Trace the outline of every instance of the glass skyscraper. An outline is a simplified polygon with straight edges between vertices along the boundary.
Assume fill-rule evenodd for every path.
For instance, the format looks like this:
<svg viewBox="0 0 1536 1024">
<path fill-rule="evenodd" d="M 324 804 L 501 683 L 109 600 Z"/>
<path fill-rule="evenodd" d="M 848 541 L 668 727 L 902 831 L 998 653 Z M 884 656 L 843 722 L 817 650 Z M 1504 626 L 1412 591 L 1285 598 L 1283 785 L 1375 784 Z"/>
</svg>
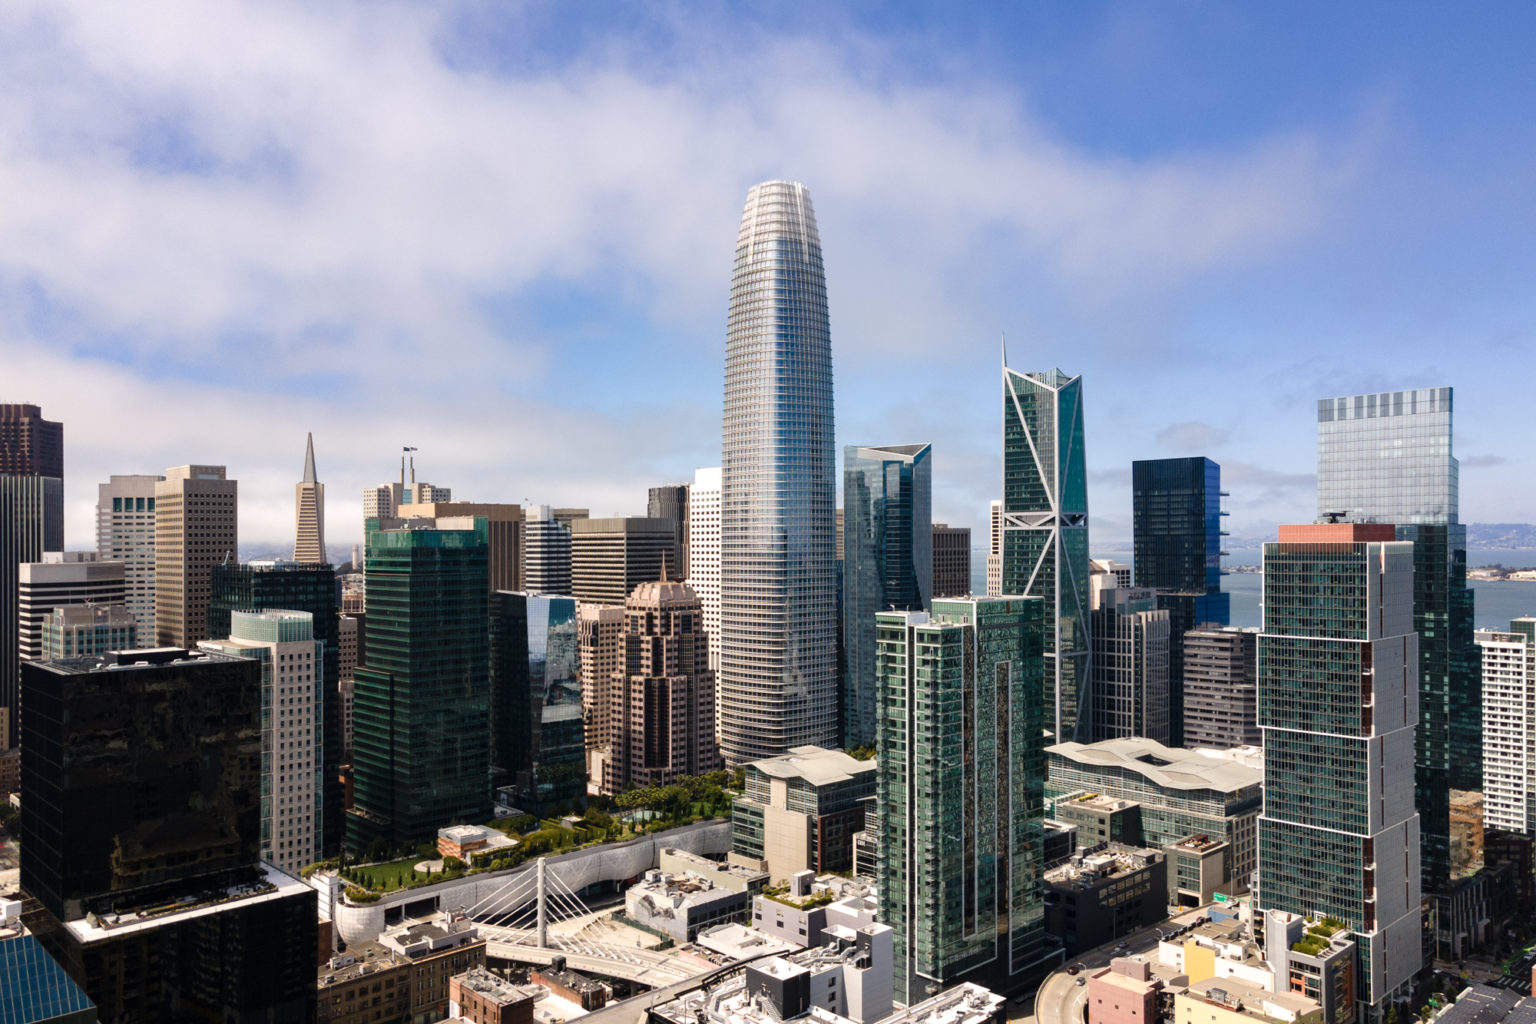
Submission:
<svg viewBox="0 0 1536 1024">
<path fill-rule="evenodd" d="M 1395 540 L 1390 524 L 1339 524 L 1281 526 L 1278 541 L 1264 545 L 1264 627 L 1258 639 L 1258 711 L 1264 750 L 1264 809 L 1259 821 L 1259 886 L 1256 907 L 1303 915 L 1327 914 L 1344 922 L 1356 939 L 1360 955 L 1359 994 L 1379 1012 L 1405 991 L 1422 964 L 1419 816 L 1415 813 L 1410 763 L 1418 714 L 1418 649 L 1413 627 L 1413 546 Z"/>
<path fill-rule="evenodd" d="M 497 784 L 513 785 L 519 809 L 540 814 L 567 809 L 571 801 L 585 799 L 587 772 L 580 668 L 577 601 L 573 598 L 501 591 L 492 596 L 492 691 L 494 764 Z"/>
<path fill-rule="evenodd" d="M 846 664 L 842 697 L 844 747 L 869 746 L 876 741 L 875 613 L 883 611 L 925 611 L 932 596 L 931 445 L 917 445 L 844 448 L 843 629 Z"/>
<path fill-rule="evenodd" d="M 931 612 L 878 612 L 879 760 L 877 803 L 879 919 L 894 929 L 896 999 L 910 1004 L 962 981 L 976 981 L 1006 994 L 1038 979 L 1058 952 L 1045 945 L 1042 895 L 1044 748 L 1042 740 L 1045 603 L 1035 598 L 935 599 Z"/>
<path fill-rule="evenodd" d="M 1045 642 L 1046 727 L 1057 741 L 1088 741 L 1091 726 L 1090 679 L 1088 526 L 1081 377 L 1068 377 L 1058 369 L 1037 373 L 1022 373 L 1003 367 L 1003 424 L 1002 593 L 1009 595 L 1039 596 L 1045 600 L 1047 620 Z"/>
<path fill-rule="evenodd" d="M 1420 714 L 1416 736 L 1416 803 L 1423 826 L 1423 885 L 1426 892 L 1442 896 L 1450 891 L 1450 790 L 1482 790 L 1481 659 L 1473 638 L 1473 593 L 1466 583 L 1466 530 L 1458 519 L 1459 466 L 1453 452 L 1453 389 L 1448 387 L 1321 399 L 1318 404 L 1318 515 L 1340 513 L 1349 521 L 1393 524 L 1398 539 L 1414 541 L 1414 627 L 1420 638 Z"/>
<path fill-rule="evenodd" d="M 723 414 L 720 681 L 719 693 L 721 753 L 731 765 L 775 755 L 804 744 L 835 747 L 838 742 L 836 647 L 835 459 L 830 331 L 822 252 L 808 189 L 797 183 L 770 180 L 749 189 L 737 239 L 728 321 Z"/>
</svg>

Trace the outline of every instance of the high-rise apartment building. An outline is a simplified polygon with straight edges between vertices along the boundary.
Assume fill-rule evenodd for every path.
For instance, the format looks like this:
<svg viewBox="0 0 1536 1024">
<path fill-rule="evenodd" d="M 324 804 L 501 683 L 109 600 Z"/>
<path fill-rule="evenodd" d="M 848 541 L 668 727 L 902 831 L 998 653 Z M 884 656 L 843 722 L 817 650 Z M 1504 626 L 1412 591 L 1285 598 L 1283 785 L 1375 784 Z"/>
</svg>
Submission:
<svg viewBox="0 0 1536 1024">
<path fill-rule="evenodd" d="M 321 859 L 324 791 L 324 644 L 315 638 L 311 613 L 299 611 L 232 612 L 228 639 L 202 641 L 199 649 L 258 661 L 261 666 L 262 737 L 260 831 L 261 858 L 290 874 Z"/>
<path fill-rule="evenodd" d="M 989 506 L 989 545 L 986 563 L 986 595 L 990 597 L 1002 596 L 1002 510 L 1003 504 L 1001 500 L 992 500 Z"/>
<path fill-rule="evenodd" d="M 605 792 L 620 792 L 633 786 L 666 786 L 685 775 L 698 776 L 722 767 L 716 744 L 714 716 L 714 676 L 708 665 L 708 641 L 697 596 L 683 583 L 658 581 L 639 585 L 624 604 L 624 666 L 611 677 L 608 688 L 609 717 L 613 725 L 603 779 Z"/>
<path fill-rule="evenodd" d="M 721 500 L 722 472 L 719 467 L 697 469 L 689 494 L 688 538 L 689 550 L 687 582 L 700 600 L 705 630 L 709 638 L 709 667 L 718 673 L 719 668 L 721 587 Z"/>
<path fill-rule="evenodd" d="M 1257 746 L 1262 740 L 1257 721 L 1257 627 L 1207 626 L 1186 632 L 1183 639 L 1184 709 L 1184 745 L 1193 748 L 1227 749 L 1242 746 Z"/>
<path fill-rule="evenodd" d="M 1042 724 L 1044 601 L 1011 597 L 932 601 L 932 612 L 878 612 L 880 681 L 877 800 L 880 919 L 895 929 L 895 993 L 898 1001 L 913 1003 L 962 981 L 977 981 L 1006 994 L 1043 975 L 1053 954 L 1045 944 L 1041 888 L 1044 766 Z"/>
<path fill-rule="evenodd" d="M 407 519 L 370 523 L 365 559 L 368 595 L 365 665 L 356 669 L 354 691 L 353 805 L 347 818 L 347 846 L 361 851 L 378 839 L 394 847 L 427 841 L 452 820 L 483 821 L 490 816 L 489 610 L 487 589 L 488 527 L 483 519 Z"/>
<path fill-rule="evenodd" d="M 26 563 L 19 566 L 16 599 L 18 622 L 18 654 L 23 661 L 44 659 L 44 623 L 55 608 L 89 605 L 123 606 L 125 596 L 123 563 L 99 561 L 95 552 L 46 552 L 40 562 Z"/>
<path fill-rule="evenodd" d="M 1167 611 L 1157 609 L 1155 593 L 1148 588 L 1121 588 L 1113 572 L 1095 572 L 1090 575 L 1090 602 L 1092 650 L 1093 733 L 1096 740 L 1142 737 L 1170 745 L 1169 678 L 1169 619 Z"/>
<path fill-rule="evenodd" d="M 248 658 L 177 649 L 120 652 L 100 657 L 29 663 L 25 668 L 21 779 L 29 799 L 22 818 L 21 888 L 41 905 L 27 920 L 35 935 L 96 1003 L 102 1019 L 169 1023 L 194 1014 L 231 1022 L 314 1019 L 315 1008 L 316 892 L 305 883 L 259 862 L 262 744 L 260 666 Z"/>
<path fill-rule="evenodd" d="M 124 564 L 126 603 L 138 625 L 138 634 L 147 644 L 155 638 L 154 581 L 155 571 L 155 486 L 165 478 L 155 475 L 113 475 L 106 483 L 98 485 L 97 522 L 97 554 L 102 561 L 118 561 Z"/>
<path fill-rule="evenodd" d="M 61 551 L 64 547 L 63 480 L 63 424 L 42 419 L 39 406 L 23 404 L 0 404 L 0 750 L 15 746 L 15 728 L 19 705 L 19 655 L 16 644 L 19 626 L 15 596 L 18 585 L 18 566 L 40 560 L 45 551 Z"/>
<path fill-rule="evenodd" d="M 1443 897 L 1453 889 L 1450 868 L 1450 791 L 1482 789 L 1480 658 L 1473 639 L 1473 594 L 1466 584 L 1466 529 L 1458 520 L 1459 465 L 1453 454 L 1453 389 L 1447 387 L 1320 399 L 1318 406 L 1318 516 L 1340 514 L 1349 521 L 1395 524 L 1399 539 L 1414 543 L 1414 628 L 1420 639 L 1420 717 L 1416 734 L 1416 803 L 1423 831 L 1423 882 L 1425 891 Z"/>
<path fill-rule="evenodd" d="M 841 696 L 843 745 L 849 748 L 869 746 L 875 742 L 877 710 L 876 633 L 875 614 L 882 611 L 925 611 L 932 597 L 931 444 L 873 447 L 847 446 L 844 455 L 844 510 L 842 595 L 844 669 L 843 692 Z"/>
<path fill-rule="evenodd" d="M 325 513 L 324 485 L 317 480 L 312 433 L 307 435 L 303 475 L 295 490 L 296 539 L 294 553 L 294 561 L 306 564 L 330 564 L 325 547 L 324 517 Z"/>
<path fill-rule="evenodd" d="M 569 595 L 571 591 L 571 533 L 568 525 L 557 518 L 547 505 L 529 507 L 526 525 L 524 576 L 525 590 L 530 593 L 557 595 Z"/>
<path fill-rule="evenodd" d="M 339 768 L 345 762 L 344 711 L 340 689 L 342 644 L 340 636 L 335 572 L 329 564 L 304 564 L 287 560 L 259 560 L 213 566 L 207 632 L 213 638 L 235 637 L 233 612 L 283 611 L 308 613 L 313 639 L 323 645 L 318 663 L 322 711 L 316 722 L 322 727 L 320 756 L 322 769 L 319 834 L 323 854 L 329 858 L 340 851 L 345 835 L 344 795 Z"/>
<path fill-rule="evenodd" d="M 206 631 L 212 569 L 215 565 L 238 560 L 238 482 L 227 478 L 225 466 L 187 465 L 166 469 L 165 478 L 155 484 L 155 572 L 156 638 L 159 646 L 189 648 L 208 635 Z"/>
<path fill-rule="evenodd" d="M 674 579 L 687 579 L 689 572 L 689 545 L 690 485 L 685 483 L 650 488 L 648 492 L 647 517 L 655 519 L 671 519 L 674 524 L 674 545 L 678 555 L 678 565 L 669 569 Z"/>
<path fill-rule="evenodd" d="M 422 501 L 401 505 L 399 514 L 404 517 L 433 519 L 470 517 L 486 520 L 489 541 L 488 560 L 489 591 L 523 589 L 525 522 L 523 508 L 519 504 L 445 501 Z"/>
<path fill-rule="evenodd" d="M 1325 914 L 1340 920 L 1355 935 L 1361 957 L 1356 992 L 1379 1013 L 1404 994 L 1422 964 L 1419 818 L 1414 809 L 1412 764 L 1418 708 L 1419 641 L 1413 630 L 1414 556 L 1411 543 L 1396 541 L 1393 525 L 1336 523 L 1280 527 L 1278 541 L 1264 545 L 1264 628 L 1258 639 L 1258 698 L 1264 750 L 1264 809 L 1259 821 L 1259 908 L 1302 915 Z"/>
<path fill-rule="evenodd" d="M 1536 618 L 1524 617 L 1511 620 L 1509 631 L 1477 630 L 1474 636 L 1482 657 L 1484 825 L 1488 828 L 1536 836 Z"/>
<path fill-rule="evenodd" d="M 722 755 L 731 766 L 774 755 L 803 744 L 836 747 L 838 727 L 836 646 L 838 594 L 834 542 L 836 496 L 832 361 L 824 265 L 813 205 L 803 184 L 772 180 L 749 189 L 736 243 L 726 345 L 722 458 L 722 543 L 719 701 Z"/>
<path fill-rule="evenodd" d="M 1058 369 L 1037 373 L 1022 373 L 1003 367 L 1003 424 L 1002 593 L 1043 598 L 1048 616 L 1045 645 L 1047 706 L 1045 726 L 1056 742 L 1087 739 L 1091 729 L 1088 522 L 1081 377 L 1069 377 Z"/>
<path fill-rule="evenodd" d="M 580 633 L 576 600 L 568 597 L 499 592 L 493 598 L 491 653 L 497 783 L 511 786 L 518 808 L 537 814 L 568 810 L 572 802 L 584 799 L 588 783 L 580 669 Z"/>
<path fill-rule="evenodd" d="M 932 545 L 933 561 L 932 576 L 934 597 L 964 597 L 972 593 L 971 574 L 971 531 L 969 527 L 953 527 L 943 523 L 935 523 L 932 527 Z"/>
<path fill-rule="evenodd" d="M 571 568 L 570 595 L 584 601 L 621 606 L 636 586 L 660 578 L 665 571 L 667 578 L 679 578 L 675 523 L 671 520 L 640 517 L 596 518 L 575 519 L 571 524 Z"/>
</svg>

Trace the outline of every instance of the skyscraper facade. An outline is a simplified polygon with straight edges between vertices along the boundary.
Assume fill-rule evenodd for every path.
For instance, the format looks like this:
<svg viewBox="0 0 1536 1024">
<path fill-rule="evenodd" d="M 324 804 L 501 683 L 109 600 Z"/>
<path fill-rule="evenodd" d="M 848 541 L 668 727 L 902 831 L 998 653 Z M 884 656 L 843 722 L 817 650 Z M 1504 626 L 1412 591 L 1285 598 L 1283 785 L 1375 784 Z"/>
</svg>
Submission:
<svg viewBox="0 0 1536 1024">
<path fill-rule="evenodd" d="M 63 423 L 43 419 L 39 406 L 27 404 L 0 404 L 0 476 L 39 476 L 62 479 L 64 460 Z"/>
<path fill-rule="evenodd" d="M 621 606 L 636 586 L 659 578 L 664 570 L 668 578 L 679 578 L 675 523 L 671 520 L 642 517 L 579 518 L 571 523 L 571 566 L 570 595 L 585 601 Z"/>
<path fill-rule="evenodd" d="M 101 560 L 123 562 L 124 568 L 126 603 L 138 626 L 138 635 L 147 643 L 155 637 L 154 577 L 155 569 L 155 485 L 164 478 L 156 475 L 114 475 L 106 483 L 98 485 L 97 522 L 97 553 Z"/>
<path fill-rule="evenodd" d="M 444 500 L 433 502 L 413 502 L 400 506 L 399 514 L 406 517 L 435 519 L 467 517 L 486 519 L 489 541 L 488 560 L 489 592 L 500 590 L 519 590 L 523 588 L 522 577 L 524 568 L 525 520 L 521 505 L 509 503 L 489 503 Z"/>
<path fill-rule="evenodd" d="M 1003 477 L 1001 593 L 1044 598 L 1048 618 L 1045 643 L 1047 708 L 1045 726 L 1057 742 L 1088 739 L 1091 729 L 1088 523 L 1081 377 L 1068 377 L 1058 369 L 1039 373 L 1022 373 L 1003 367 Z"/>
<path fill-rule="evenodd" d="M 1193 748 L 1227 749 L 1242 746 L 1256 746 L 1262 742 L 1256 714 L 1257 629 L 1228 626 L 1205 626 L 1186 632 L 1183 640 L 1184 709 L 1184 745 Z"/>
<path fill-rule="evenodd" d="M 1155 594 L 1151 589 L 1120 587 L 1113 572 L 1095 572 L 1090 576 L 1093 712 L 1092 732 L 1096 741 L 1140 737 L 1170 745 L 1169 672 L 1170 637 L 1168 612 L 1157 608 Z"/>
<path fill-rule="evenodd" d="M 721 497 L 722 475 L 719 467 L 697 469 L 690 489 L 688 528 L 689 553 L 687 582 L 700 600 L 705 630 L 709 638 L 709 662 L 711 669 L 718 673 L 719 657 L 721 554 Z"/>
<path fill-rule="evenodd" d="M 1416 736 L 1416 803 L 1423 829 L 1423 883 L 1426 891 L 1438 896 L 1450 893 L 1450 790 L 1482 790 L 1480 657 L 1473 639 L 1473 593 L 1466 583 L 1466 529 L 1458 520 L 1459 466 L 1453 454 L 1453 389 L 1447 387 L 1322 399 L 1318 403 L 1318 515 L 1341 514 L 1349 521 L 1395 524 L 1398 538 L 1414 542 L 1414 627 L 1420 638 L 1420 716 Z"/>
<path fill-rule="evenodd" d="M 15 597 L 18 613 L 18 640 L 19 654 L 22 660 L 41 660 L 44 656 L 44 622 L 55 608 L 87 605 L 122 606 L 124 601 L 124 568 L 123 563 L 100 561 L 93 552 L 47 552 L 39 562 L 21 564 L 18 569 L 18 589 Z"/>
<path fill-rule="evenodd" d="M 779 754 L 799 745 L 837 746 L 835 479 L 832 359 L 824 267 L 814 211 L 804 185 L 773 180 L 750 188 L 738 232 L 728 320 L 723 417 L 720 706 L 722 755 L 732 765 Z"/>
<path fill-rule="evenodd" d="M 365 665 L 354 671 L 354 802 L 347 819 L 347 845 L 361 851 L 378 840 L 395 847 L 427 841 L 452 820 L 482 821 L 490 815 L 489 613 L 487 588 L 488 530 L 484 519 L 416 519 L 370 524 L 365 559 L 368 593 Z"/>
<path fill-rule="evenodd" d="M 646 516 L 653 519 L 671 519 L 674 524 L 674 545 L 677 551 L 678 564 L 669 568 L 675 579 L 686 579 L 689 573 L 688 523 L 690 508 L 690 485 L 684 483 L 649 488 Z"/>
<path fill-rule="evenodd" d="M 227 478 L 224 466 L 187 465 L 169 468 L 155 489 L 156 515 L 155 584 L 157 643 L 164 647 L 193 647 L 208 636 L 206 630 L 212 568 L 217 564 L 238 560 L 238 482 Z"/>
<path fill-rule="evenodd" d="M 1484 821 L 1487 828 L 1536 836 L 1536 618 L 1524 617 L 1511 620 L 1509 631 L 1477 630 L 1475 637 L 1482 658 Z"/>
<path fill-rule="evenodd" d="M 962 597 L 973 593 L 971 578 L 971 531 L 969 527 L 954 527 L 944 523 L 934 523 L 932 527 L 932 541 L 933 563 L 932 573 L 934 597 Z"/>
<path fill-rule="evenodd" d="M 573 598 L 499 591 L 494 597 L 491 644 L 494 726 L 498 782 L 513 786 L 513 795 L 520 809 L 539 814 L 568 810 L 572 801 L 583 800 L 587 782 L 580 660 L 580 632 L 577 603 Z"/>
<path fill-rule="evenodd" d="M 845 665 L 842 699 L 843 745 L 848 748 L 870 746 L 875 742 L 877 711 L 875 614 L 882 611 L 925 611 L 932 597 L 931 444 L 873 447 L 847 446 L 844 455 L 843 599 L 842 604 Z"/>
<path fill-rule="evenodd" d="M 1045 607 L 1040 599 L 1011 597 L 934 600 L 931 611 L 877 613 L 880 675 L 877 804 L 879 917 L 895 930 L 895 994 L 909 1004 L 968 979 L 1008 993 L 1041 976 L 1052 953 L 1045 947 L 1043 898 L 1041 894 L 1044 760 L 1042 737 Z"/>
<path fill-rule="evenodd" d="M 1002 596 L 1002 500 L 994 499 L 989 504 L 989 544 L 985 567 L 986 575 L 986 595 L 993 597 Z"/>
<path fill-rule="evenodd" d="M 1413 545 L 1397 541 L 1391 524 L 1322 524 L 1280 527 L 1279 540 L 1264 546 L 1264 628 L 1258 639 L 1258 711 L 1264 749 L 1264 809 L 1259 821 L 1259 908 L 1303 915 L 1324 914 L 1341 920 L 1355 936 L 1360 954 L 1357 993 L 1380 1012 L 1403 993 L 1422 964 L 1419 818 L 1414 809 L 1412 763 L 1418 708 L 1418 648 L 1413 626 Z"/>
<path fill-rule="evenodd" d="M 312 433 L 307 436 L 303 475 L 295 490 L 296 535 L 294 561 L 306 564 L 329 564 L 325 546 L 324 518 L 325 512 L 324 485 L 317 480 Z"/>
<path fill-rule="evenodd" d="M 567 524 L 558 520 L 546 504 L 529 508 L 526 525 L 526 543 L 524 565 L 524 585 L 527 592 L 554 595 L 569 595 L 571 591 L 571 534 Z"/>
</svg>

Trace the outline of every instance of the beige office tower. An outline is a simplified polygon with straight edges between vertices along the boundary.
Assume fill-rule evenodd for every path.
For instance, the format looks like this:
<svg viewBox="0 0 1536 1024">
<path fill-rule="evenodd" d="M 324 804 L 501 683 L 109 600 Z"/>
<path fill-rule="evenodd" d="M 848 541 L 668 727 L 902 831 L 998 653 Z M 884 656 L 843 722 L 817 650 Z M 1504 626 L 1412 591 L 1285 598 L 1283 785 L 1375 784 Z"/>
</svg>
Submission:
<svg viewBox="0 0 1536 1024">
<path fill-rule="evenodd" d="M 721 768 L 714 721 L 715 675 L 708 667 L 707 642 L 699 599 L 685 584 L 663 581 L 642 582 L 629 597 L 624 607 L 623 662 L 611 677 L 607 695 L 612 730 L 603 781 L 605 792 L 620 792 L 635 786 L 666 786 L 685 775 L 696 776 Z"/>
<path fill-rule="evenodd" d="M 583 601 L 622 606 L 635 587 L 662 577 L 663 572 L 671 573 L 678 561 L 672 520 L 643 517 L 616 517 L 597 519 L 576 519 L 571 521 L 571 595 Z"/>
<path fill-rule="evenodd" d="M 125 598 L 125 565 L 118 561 L 100 561 L 96 552 L 46 552 L 40 562 L 19 564 L 17 606 L 19 627 L 18 652 L 21 661 L 45 660 L 44 643 L 45 624 L 54 609 L 91 605 L 123 605 Z"/>
<path fill-rule="evenodd" d="M 705 630 L 709 637 L 709 667 L 716 672 L 719 666 L 719 646 L 717 640 L 719 633 L 721 609 L 721 503 L 722 471 L 721 467 L 697 468 L 690 492 L 688 530 L 689 544 L 688 585 L 700 599 Z"/>
<path fill-rule="evenodd" d="M 489 552 L 489 590 L 493 593 L 499 590 L 523 591 L 525 530 L 523 508 L 518 504 L 485 503 L 440 500 L 402 503 L 397 513 L 401 519 L 465 517 L 484 518 L 488 522 Z"/>
<path fill-rule="evenodd" d="M 990 504 L 990 530 L 989 545 L 986 564 L 986 596 L 991 597 L 1002 596 L 1002 517 L 1003 501 L 994 499 Z"/>
<path fill-rule="evenodd" d="M 235 563 L 238 557 L 237 480 L 227 479 L 225 466 L 187 465 L 167 469 L 164 479 L 155 485 L 156 525 L 155 571 L 156 644 L 163 647 L 191 648 L 207 637 L 207 612 L 210 601 L 212 566 L 225 562 Z"/>
<path fill-rule="evenodd" d="M 296 540 L 293 561 L 303 564 L 328 564 L 324 536 L 324 514 L 325 508 L 324 485 L 316 479 L 312 432 L 307 437 L 303 476 L 301 482 L 296 485 Z"/>
<path fill-rule="evenodd" d="M 155 574 L 155 486 L 165 478 L 157 475 L 112 475 L 107 483 L 98 485 L 97 523 L 97 553 L 100 560 L 121 562 L 124 567 L 125 603 L 135 620 L 139 642 L 146 645 L 152 644 L 155 636 L 154 578 Z"/>
<path fill-rule="evenodd" d="M 616 606 L 583 603 L 578 606 L 578 651 L 588 775 L 590 784 L 601 787 L 606 775 L 606 766 L 615 728 L 610 693 L 614 679 L 623 675 L 625 669 L 624 608 Z"/>
</svg>

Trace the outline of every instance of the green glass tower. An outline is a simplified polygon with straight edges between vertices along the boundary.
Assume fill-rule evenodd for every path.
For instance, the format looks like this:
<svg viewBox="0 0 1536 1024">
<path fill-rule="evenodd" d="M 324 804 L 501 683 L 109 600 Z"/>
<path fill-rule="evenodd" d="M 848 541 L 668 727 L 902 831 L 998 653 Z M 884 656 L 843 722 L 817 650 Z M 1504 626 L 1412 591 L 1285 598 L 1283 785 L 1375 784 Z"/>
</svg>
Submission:
<svg viewBox="0 0 1536 1024">
<path fill-rule="evenodd" d="M 935 599 L 930 612 L 886 612 L 877 614 L 878 750 L 877 818 L 880 919 L 895 930 L 895 998 L 911 1004 L 962 981 L 976 981 L 1005 994 L 1038 980 L 1058 951 L 1046 945 L 1041 887 L 1044 760 L 1042 734 L 1046 603 L 1033 597 Z"/>
<path fill-rule="evenodd" d="M 392 846 L 421 843 L 452 820 L 481 821 L 491 816 L 490 771 L 488 555 L 489 531 L 486 519 L 368 520 L 365 568 L 368 592 L 367 666 L 356 669 L 354 700 L 354 801 L 347 820 L 347 846 L 358 851 L 381 839 Z"/>
<path fill-rule="evenodd" d="M 1058 369 L 1039 373 L 1020 373 L 1003 367 L 1003 424 L 1002 593 L 1042 597 L 1046 607 L 1044 687 L 1047 695 L 1044 727 L 1053 734 L 1053 742 L 1087 741 L 1091 725 L 1090 680 L 1088 525 L 1081 377 L 1068 377 Z"/>
</svg>

